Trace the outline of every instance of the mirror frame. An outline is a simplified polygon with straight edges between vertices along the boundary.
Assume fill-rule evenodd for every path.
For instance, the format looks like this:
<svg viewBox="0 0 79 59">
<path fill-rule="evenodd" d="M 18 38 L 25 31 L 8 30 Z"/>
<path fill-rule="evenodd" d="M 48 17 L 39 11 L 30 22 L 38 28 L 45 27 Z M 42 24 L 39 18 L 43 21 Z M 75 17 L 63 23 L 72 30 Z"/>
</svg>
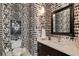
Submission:
<svg viewBox="0 0 79 59">
<path fill-rule="evenodd" d="M 74 4 L 72 3 L 73 4 L 69 4 L 69 5 L 62 8 L 54 11 L 54 12 L 51 13 L 51 34 L 61 35 L 65 35 L 74 36 Z M 52 18 L 53 14 L 54 14 L 58 12 L 60 12 L 69 8 L 70 8 L 70 32 L 69 33 L 59 32 L 53 32 L 53 16 Z"/>
</svg>

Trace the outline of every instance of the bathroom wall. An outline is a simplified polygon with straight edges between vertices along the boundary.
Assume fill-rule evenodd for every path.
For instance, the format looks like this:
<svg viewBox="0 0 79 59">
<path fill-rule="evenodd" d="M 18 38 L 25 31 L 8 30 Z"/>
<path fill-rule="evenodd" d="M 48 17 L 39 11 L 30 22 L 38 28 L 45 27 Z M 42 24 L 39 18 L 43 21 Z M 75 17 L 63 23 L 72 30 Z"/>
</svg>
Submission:
<svg viewBox="0 0 79 59">
<path fill-rule="evenodd" d="M 74 26 L 75 36 L 78 37 L 79 37 L 79 3 L 75 3 L 77 4 L 74 4 Z"/>
<path fill-rule="evenodd" d="M 23 3 L 24 4 L 18 3 L 3 3 L 1 4 L 0 5 L 1 9 L 0 7 L 0 19 L 1 21 L 0 22 L 2 26 L 3 27 L 0 27 L 1 30 L 2 28 L 2 32 L 0 29 L 0 33 L 2 33 L 2 35 L 0 37 L 1 39 L 0 40 L 3 40 L 1 41 L 0 42 L 1 42 L 0 45 L 0 50 L 1 48 L 0 53 L 1 51 L 0 56 L 2 52 L 2 50 L 4 51 L 6 47 L 9 48 L 11 48 L 11 44 L 15 44 L 13 43 L 11 43 L 13 39 L 15 41 L 14 39 L 17 39 L 16 41 L 20 42 L 18 40 L 21 40 L 22 44 L 21 42 L 21 47 L 25 47 L 29 50 L 32 55 L 37 55 L 37 43 L 33 43 L 36 42 L 37 38 L 37 32 L 35 28 L 34 30 L 36 23 L 36 21 L 34 17 L 35 14 L 34 11 L 35 13 L 34 8 L 34 4 L 26 3 L 25 4 Z M 21 22 L 21 35 L 17 35 L 17 38 L 15 35 L 11 35 L 10 30 L 10 20 L 20 20 Z M 7 47 L 5 44 L 6 42 L 8 45 Z M 18 45 L 15 45 L 19 48 L 18 46 L 20 45 L 16 43 Z M 6 52 L 2 53 L 5 54 L 5 53 Z M 2 48 L 3 46 L 3 49 Z"/>
<path fill-rule="evenodd" d="M 38 3 L 36 4 L 32 4 L 35 5 L 31 7 L 35 7 L 33 9 L 35 10 L 32 10 L 36 12 L 33 12 L 34 14 L 33 18 L 34 17 L 36 21 L 36 23 L 33 28 L 35 29 L 36 28 L 37 29 L 37 33 L 39 33 L 38 37 L 36 38 L 38 39 L 42 39 L 40 38 L 42 34 L 41 31 L 43 27 L 46 31 L 47 38 L 48 37 L 54 38 L 51 36 L 51 12 L 55 11 L 55 10 L 59 9 L 68 5 L 67 3 L 46 3 L 44 4 L 40 3 L 42 4 Z M 73 43 L 75 40 L 76 37 L 76 41 L 78 39 L 79 35 L 79 23 L 78 25 L 79 21 L 79 14 L 78 16 L 79 12 L 78 14 L 79 10 L 79 4 L 74 4 L 74 18 L 75 16 L 74 23 L 74 27 L 75 37 L 73 38 L 74 40 L 73 41 L 71 40 Z M 63 38 L 64 39 L 68 39 L 70 42 L 70 39 L 73 37 L 62 35 L 52 35 L 55 37 Z M 43 15 L 39 16 L 38 10 L 39 11 L 41 7 L 44 7 L 45 9 L 45 13 Z M 36 39 L 33 40 L 35 41 L 34 44 L 37 43 Z"/>
<path fill-rule="evenodd" d="M 50 37 L 51 31 L 51 13 L 56 10 L 64 7 L 68 5 L 68 3 L 46 3 L 44 7 L 45 9 L 45 14 L 42 15 L 42 17 L 38 16 L 41 18 L 38 18 L 42 21 L 40 21 L 40 26 L 41 24 L 42 28 L 45 28 L 47 36 L 49 35 Z M 75 2 L 74 7 L 74 19 L 75 17 L 74 22 L 75 25 L 74 26 L 75 36 L 78 37 L 78 28 L 79 30 L 78 25 L 79 27 L 78 22 L 78 15 L 79 9 L 78 11 L 79 7 L 79 4 L 78 3 L 76 4 Z M 39 5 L 40 5 L 40 4 L 39 3 Z M 38 7 L 37 6 L 37 8 L 38 8 Z M 42 19 L 43 20 L 41 20 L 41 19 Z M 61 36 L 62 36 L 62 35 L 61 34 Z"/>
<path fill-rule="evenodd" d="M 47 3 L 32 3 L 34 4 L 30 4 L 30 10 L 31 8 L 30 12 L 31 10 L 30 17 L 31 18 L 30 21 L 31 23 L 29 27 L 30 27 L 30 32 L 29 30 L 30 34 L 30 43 L 31 41 L 30 48 L 32 49 L 29 49 L 32 55 L 37 55 L 37 39 L 41 39 L 42 35 L 42 29 L 45 29 L 46 31 L 46 35 L 49 36 L 50 36 L 51 32 L 51 11 L 52 13 L 55 9 L 56 11 L 56 8 L 60 7 L 61 8 L 69 4 L 57 4 L 53 3 L 55 4 L 49 3 L 51 4 Z M 44 10 L 42 11 L 41 12 L 41 8 L 44 8 Z M 44 12 L 45 13 L 40 13 L 43 12 Z"/>
<path fill-rule="evenodd" d="M 3 39 L 2 34 L 2 30 L 3 32 L 2 27 L 2 5 L 0 3 L 0 57 L 2 54 L 3 49 L 2 42 L 3 44 L 2 39 Z"/>
<path fill-rule="evenodd" d="M 30 29 L 31 34 L 30 32 L 31 40 L 31 46 L 32 50 L 31 48 L 32 55 L 37 55 L 37 47 L 38 49 L 37 44 L 37 39 L 40 39 L 42 33 L 41 32 L 42 28 L 45 24 L 44 20 L 45 22 L 45 18 L 43 13 L 42 15 L 40 12 L 42 6 L 43 9 L 45 6 L 45 4 L 43 3 L 34 3 L 32 4 L 31 5 L 31 14 L 30 12 L 31 16 L 31 22 L 30 27 L 31 31 Z M 40 23 L 44 23 L 43 25 Z M 43 22 L 41 22 L 41 21 L 42 21 Z"/>
<path fill-rule="evenodd" d="M 63 3 L 57 3 L 55 4 L 49 4 L 49 6 L 47 6 L 51 8 L 48 8 L 46 6 L 47 11 L 45 11 L 49 14 L 46 14 L 47 18 L 46 16 L 47 21 L 46 19 L 47 23 L 46 24 L 48 31 L 47 30 L 47 35 L 51 36 L 48 34 L 52 32 L 50 31 L 51 29 L 51 12 L 53 12 L 53 11 L 63 7 L 69 4 L 65 3 L 61 4 Z M 79 19 L 78 18 L 79 14 L 78 16 L 79 8 L 79 4 L 78 3 L 74 3 L 74 29 L 75 35 L 74 39 L 75 37 L 78 38 L 79 32 L 78 34 L 79 30 L 79 28 L 78 25 L 79 27 L 78 21 Z M 66 37 L 68 36 L 64 36 L 64 38 Z M 61 37 L 63 36 L 61 35 L 60 35 Z M 47 25 L 48 25 L 49 26 L 47 26 Z M 49 28 L 50 29 L 48 29 L 48 28 Z"/>
<path fill-rule="evenodd" d="M 7 44 L 11 46 L 11 41 L 14 39 L 16 39 L 16 36 L 15 35 L 11 35 L 10 30 L 10 20 L 21 20 L 21 24 L 22 22 L 21 27 L 21 35 L 18 35 L 17 38 L 18 40 L 22 40 L 22 42 L 21 47 L 25 47 L 30 51 L 31 55 L 37 55 L 37 39 L 39 36 L 40 29 L 38 32 L 38 29 L 35 29 L 38 27 L 37 23 L 37 19 L 35 18 L 37 14 L 37 4 L 30 3 L 32 4 L 28 3 L 23 4 L 25 3 L 22 4 L 18 3 L 9 3 L 7 4 L 2 4 L 2 15 L 3 29 L 4 30 L 3 33 L 3 46 L 8 47 L 4 45 L 6 44 L 4 43 L 9 43 Z M 39 8 L 39 5 L 38 6 Z M 18 45 L 19 47 L 19 44 Z"/>
<path fill-rule="evenodd" d="M 47 25 L 46 30 L 47 35 L 49 35 L 50 37 L 51 31 L 51 13 L 56 10 L 64 7 L 68 5 L 67 3 L 53 3 L 55 4 L 49 3 L 51 4 L 46 4 L 46 9 L 45 7 L 46 11 L 46 14 L 45 12 L 46 15 L 45 14 L 46 19 L 46 27 Z M 62 16 L 62 18 L 63 18 L 63 17 Z"/>
<path fill-rule="evenodd" d="M 2 6 L 2 15 L 3 29 L 3 41 L 4 51 L 6 46 L 7 47 L 6 45 L 5 47 L 5 43 L 8 43 L 9 47 L 8 45 L 9 49 L 12 43 L 13 44 L 12 42 L 11 44 L 11 41 L 17 39 L 16 42 L 17 40 L 21 40 L 22 44 L 21 42 L 21 47 L 22 47 L 26 47 L 28 50 L 28 46 L 29 42 L 28 44 L 29 38 L 28 40 L 29 34 L 28 36 L 29 30 L 29 20 L 28 22 L 29 18 L 29 4 L 22 4 L 18 3 L 20 4 L 14 3 L 16 4 L 10 3 L 5 3 L 7 4 L 3 3 Z M 10 20 L 20 20 L 21 22 L 21 35 L 17 35 L 17 38 L 16 35 L 11 35 L 10 30 Z M 18 43 L 18 46 L 17 47 L 20 48 L 20 47 L 18 47 L 19 45 Z M 20 41 L 18 41 L 18 42 L 19 42 Z"/>
</svg>

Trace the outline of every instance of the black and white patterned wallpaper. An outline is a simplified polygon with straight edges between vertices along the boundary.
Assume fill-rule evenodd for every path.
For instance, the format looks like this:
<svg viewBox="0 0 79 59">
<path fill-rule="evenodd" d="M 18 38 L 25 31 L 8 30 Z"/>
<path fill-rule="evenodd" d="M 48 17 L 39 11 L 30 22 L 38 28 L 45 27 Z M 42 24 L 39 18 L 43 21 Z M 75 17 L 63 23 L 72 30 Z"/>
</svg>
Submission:
<svg viewBox="0 0 79 59">
<path fill-rule="evenodd" d="M 1 10 L 2 6 L 0 3 L 0 57 L 2 54 L 3 50 L 2 46 L 3 48 L 2 44 L 3 46 L 2 42 L 3 44 L 2 40 L 3 39 L 2 35 L 3 37 L 2 33 L 3 29 L 2 31 L 2 8 Z"/>
<path fill-rule="evenodd" d="M 28 9 L 29 11 L 29 4 L 20 4 L 14 3 L 16 4 L 9 3 L 5 3 L 7 4 L 2 4 L 2 15 L 3 29 L 3 41 L 4 45 L 3 43 L 4 47 L 6 42 L 8 45 L 11 45 L 11 40 L 16 40 L 14 39 L 21 40 L 22 41 L 21 46 L 21 47 L 25 47 L 28 48 L 28 39 L 29 41 L 28 37 L 29 27 L 28 29 L 29 24 L 28 19 L 29 21 L 29 17 L 28 13 L 29 15 Z M 10 30 L 10 20 L 20 20 L 21 22 L 21 35 L 11 35 Z M 5 50 L 5 47 L 4 48 Z"/>
</svg>

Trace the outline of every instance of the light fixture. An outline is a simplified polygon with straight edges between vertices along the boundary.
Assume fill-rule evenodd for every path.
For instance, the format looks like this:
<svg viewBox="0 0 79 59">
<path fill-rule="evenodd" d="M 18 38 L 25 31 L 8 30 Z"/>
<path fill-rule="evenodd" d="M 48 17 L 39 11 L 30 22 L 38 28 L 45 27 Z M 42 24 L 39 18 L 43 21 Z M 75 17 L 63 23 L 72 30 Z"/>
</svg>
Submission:
<svg viewBox="0 0 79 59">
<path fill-rule="evenodd" d="M 44 15 L 45 11 L 45 8 L 42 6 L 41 5 L 38 9 L 38 16 L 40 16 Z"/>
</svg>

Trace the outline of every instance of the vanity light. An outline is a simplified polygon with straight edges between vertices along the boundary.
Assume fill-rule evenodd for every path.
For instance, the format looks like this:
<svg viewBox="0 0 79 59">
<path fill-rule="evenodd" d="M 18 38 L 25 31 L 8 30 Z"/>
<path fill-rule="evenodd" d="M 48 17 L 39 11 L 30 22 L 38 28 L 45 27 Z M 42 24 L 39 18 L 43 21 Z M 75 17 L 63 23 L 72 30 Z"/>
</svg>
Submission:
<svg viewBox="0 0 79 59">
<path fill-rule="evenodd" d="M 45 12 L 45 8 L 42 6 L 38 8 L 38 16 L 42 16 Z"/>
</svg>

